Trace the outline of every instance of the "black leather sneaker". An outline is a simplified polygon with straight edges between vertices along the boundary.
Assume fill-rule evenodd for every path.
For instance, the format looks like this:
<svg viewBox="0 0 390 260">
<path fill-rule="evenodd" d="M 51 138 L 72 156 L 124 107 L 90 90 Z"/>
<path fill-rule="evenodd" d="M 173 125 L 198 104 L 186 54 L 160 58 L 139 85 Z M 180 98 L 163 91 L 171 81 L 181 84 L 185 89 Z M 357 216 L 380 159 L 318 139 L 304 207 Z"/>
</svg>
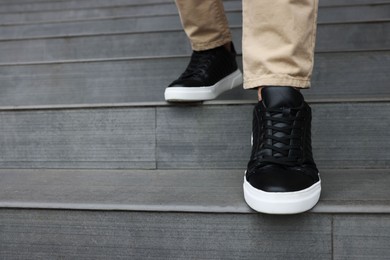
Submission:
<svg viewBox="0 0 390 260">
<path fill-rule="evenodd" d="M 244 196 L 247 203 L 251 208 L 259 212 L 274 214 L 292 214 L 304 212 L 312 208 L 319 200 L 321 189 L 321 183 L 319 173 L 312 157 L 311 138 L 311 110 L 300 92 L 290 87 L 266 87 L 261 90 L 263 100 L 257 104 L 254 110 L 252 141 L 252 152 L 244 180 Z"/>
<path fill-rule="evenodd" d="M 199 101 L 215 99 L 217 96 L 226 91 L 242 84 L 243 80 L 241 71 L 238 69 L 236 59 L 236 53 L 232 43 L 232 51 L 230 52 L 223 47 L 223 46 L 208 50 L 202 51 L 193 51 L 190 62 L 186 69 L 177 80 L 173 81 L 166 89 L 164 95 L 166 101 Z"/>
</svg>

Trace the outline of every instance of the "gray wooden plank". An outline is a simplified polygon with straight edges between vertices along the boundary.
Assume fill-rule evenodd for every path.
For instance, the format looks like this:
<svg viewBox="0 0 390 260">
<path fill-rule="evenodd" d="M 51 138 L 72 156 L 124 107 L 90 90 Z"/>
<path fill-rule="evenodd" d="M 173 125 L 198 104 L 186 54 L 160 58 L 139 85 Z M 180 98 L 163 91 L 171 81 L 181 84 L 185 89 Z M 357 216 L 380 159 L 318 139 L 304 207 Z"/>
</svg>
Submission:
<svg viewBox="0 0 390 260">
<path fill-rule="evenodd" d="M 69 36 L 57 38 L 52 38 L 0 41 L 0 63 L 6 64 L 42 61 L 73 60 L 84 59 L 105 59 L 129 57 L 144 57 L 165 56 L 188 55 L 192 52 L 187 37 L 181 29 L 175 31 L 139 33 L 108 34 L 85 36 Z M 390 42 L 390 22 L 379 22 L 377 23 L 335 24 L 319 26 L 316 51 L 319 52 L 354 51 L 389 50 Z M 233 39 L 238 51 L 241 52 L 241 45 L 242 31 L 240 28 L 232 29 Z M 176 19 L 176 23 L 180 22 Z"/>
<path fill-rule="evenodd" d="M 388 187 L 390 183 L 390 169 L 326 169 L 319 168 L 322 182 L 322 190 L 320 202 L 318 204 L 312 211 L 316 212 L 327 213 L 390 213 L 390 191 Z"/>
<path fill-rule="evenodd" d="M 242 188 L 244 169 L 193 169 L 185 170 L 181 169 L 163 170 L 122 170 L 22 169 L 0 169 L 0 208 L 54 209 L 139 211 L 225 213 L 256 213 L 247 206 L 243 199 Z M 369 170 L 355 169 L 321 169 L 322 191 L 320 202 L 310 211 L 317 213 L 390 213 L 390 192 L 387 188 L 390 184 L 390 169 Z"/>
<path fill-rule="evenodd" d="M 163 90 L 172 79 L 172 75 L 178 75 L 184 66 L 184 60 L 151 59 L 146 62 L 143 60 L 136 60 L 105 62 L 90 62 L 74 64 L 53 64 L 26 66 L 0 67 L 1 88 L 3 95 L 0 95 L 0 103 L 4 105 L 63 104 L 104 103 L 155 101 L 157 96 L 161 101 L 163 98 Z M 170 67 L 171 71 L 166 75 Z"/>
<path fill-rule="evenodd" d="M 3 5 L 16 5 L 14 4 L 21 5 L 35 3 L 39 3 L 43 4 L 44 3 L 63 2 L 69 2 L 69 0 L 0 0 L 0 6 Z M 136 5 L 150 4 L 163 3 L 169 2 L 172 0 L 130 0 L 131 4 Z M 92 2 L 99 3 L 100 0 L 79 0 L 79 2 Z M 129 3 L 129 1 L 126 2 Z"/>
<path fill-rule="evenodd" d="M 173 30 L 179 30 L 182 28 L 177 13 L 169 15 L 146 17 L 112 17 L 108 19 L 93 19 L 57 22 L 51 22 L 34 24 L 34 23 L 4 26 L 0 26 L 0 39 L 19 39 L 35 37 L 48 37 L 59 36 L 100 34 L 117 33 L 143 32 Z M 382 5 L 367 5 L 352 7 L 331 7 L 320 9 L 318 21 L 320 26 L 324 23 L 359 22 L 385 20 L 390 20 L 390 4 Z M 241 11 L 228 11 L 227 16 L 230 26 L 236 27 L 240 27 L 242 23 L 242 16 Z"/>
<path fill-rule="evenodd" d="M 288 259 L 292 256 L 301 259 L 331 259 L 331 217 L 319 215 L 306 215 L 282 217 L 255 215 L 225 214 L 212 215 L 204 214 L 120 212 L 82 211 L 46 211 L 0 210 L 0 227 L 4 234 L 0 238 L 0 248 L 2 255 L 8 259 L 33 258 L 47 259 L 60 258 L 95 259 L 221 259 Z"/>
<path fill-rule="evenodd" d="M 371 23 L 341 24 L 334 25 L 330 24 L 319 26 L 317 32 L 316 51 L 324 52 L 333 51 L 346 51 L 369 50 L 384 50 L 389 48 L 390 44 L 390 22 L 379 22 L 377 23 L 373 22 Z"/>
<path fill-rule="evenodd" d="M 334 260 L 345 259 L 371 259 L 380 260 L 389 259 L 390 253 L 390 248 L 389 244 L 390 236 L 390 215 L 341 215 L 334 217 L 333 226 L 333 236 Z"/>
<path fill-rule="evenodd" d="M 194 106 L 190 107 L 182 106 L 157 108 L 157 158 L 158 168 L 245 168 L 250 152 L 250 142 L 252 115 L 253 106 L 247 105 L 241 106 Z M 389 167 L 390 151 L 385 144 L 390 143 L 389 136 L 387 130 L 390 126 L 388 118 L 390 107 L 389 103 L 361 104 L 316 104 L 312 106 L 314 115 L 313 122 L 313 149 L 317 164 L 321 167 L 335 167 L 374 168 Z"/>
<path fill-rule="evenodd" d="M 79 9 L 71 10 L 43 11 L 39 12 L 9 13 L 2 13 L 0 17 L 0 24 L 21 24 L 35 22 L 44 22 L 67 21 L 81 19 L 92 19 L 123 16 L 143 16 L 148 15 L 152 16 L 156 15 L 177 14 L 177 9 L 173 3 L 169 3 L 164 5 L 163 4 L 147 6 L 125 6 L 98 8 Z"/>
<path fill-rule="evenodd" d="M 366 5 L 375 4 L 390 3 L 390 1 L 386 0 L 328 0 L 324 1 L 320 1 L 320 5 L 323 6 L 347 6 Z"/>
<path fill-rule="evenodd" d="M 244 169 L 250 155 L 250 138 L 251 112 L 252 106 L 216 106 L 211 107 L 195 106 L 192 107 L 182 106 L 177 107 L 157 108 L 157 158 L 158 168 L 240 168 Z"/>
<path fill-rule="evenodd" d="M 385 97 L 390 97 L 390 93 L 386 88 L 388 89 L 390 62 L 390 55 L 386 52 L 359 52 L 355 53 L 327 53 L 317 54 L 315 58 L 314 71 L 312 79 L 312 84 L 313 88 L 305 93 L 308 99 L 323 100 L 327 98 L 335 100 L 342 100 L 342 97 L 360 98 Z"/>
<path fill-rule="evenodd" d="M 153 5 L 129 5 L 117 6 L 110 4 L 105 0 L 106 7 L 84 8 L 79 8 L 68 10 L 62 8 L 58 10 L 44 11 L 40 10 L 32 12 L 18 12 L 14 13 L 10 12 L 3 13 L 0 17 L 0 24 L 23 24 L 47 22 L 70 21 L 77 19 L 104 19 L 112 17 L 137 16 L 146 17 L 152 17 L 156 15 L 177 15 L 177 10 L 172 2 Z M 372 19 L 373 15 L 377 19 L 383 16 L 388 18 L 388 12 L 379 10 L 378 7 L 390 4 L 390 2 L 382 0 L 375 1 L 371 0 L 366 0 L 366 2 L 359 3 L 355 5 L 344 6 L 341 2 L 341 5 L 322 5 L 324 1 L 320 1 L 319 21 L 336 21 L 343 22 L 347 18 L 357 20 L 365 20 Z M 225 11 L 228 12 L 232 11 L 237 12 L 241 12 L 241 1 L 224 1 Z M 335 15 L 336 12 L 341 15 Z M 127 1 L 128 5 L 131 3 Z"/>
<path fill-rule="evenodd" d="M 51 21 L 35 23 L 27 23 L 8 25 L 6 21 L 7 17 L 0 17 L 0 39 L 10 39 L 34 37 L 46 37 L 104 33 L 127 32 L 134 32 L 181 29 L 177 11 L 173 5 L 151 5 L 150 6 L 122 7 L 123 8 L 114 7 L 108 10 L 103 9 L 98 12 L 92 12 L 92 10 L 78 11 L 68 13 L 73 15 L 72 19 L 60 21 Z M 318 24 L 331 23 L 354 22 L 381 21 L 385 21 L 390 19 L 390 4 L 384 4 L 380 5 L 370 5 L 338 7 L 324 7 L 319 10 Z M 230 26 L 239 27 L 242 25 L 242 11 L 227 7 L 226 13 Z M 139 13 L 152 14 L 154 16 L 140 16 Z M 89 17 L 88 12 L 95 14 L 96 16 Z M 79 12 L 83 14 L 79 16 L 74 16 Z M 54 12 L 55 17 L 58 18 L 57 12 Z M 20 12 L 14 15 L 20 15 Z M 2 19 L 4 20 L 1 26 Z M 6 16 L 12 14 L 5 14 Z"/>
<path fill-rule="evenodd" d="M 32 2 L 28 1 L 23 3 L 12 2 L 10 3 L 0 4 L 0 13 L 19 12 L 32 12 L 47 11 L 66 10 L 70 10 L 88 8 L 100 8 L 116 6 L 143 5 L 148 5 L 153 4 L 157 5 L 161 4 L 172 3 L 172 1 L 162 0 L 150 0 L 146 1 L 138 0 L 110 0 L 112 1 L 96 0 L 87 1 L 85 0 L 81 1 L 75 0 L 69 0 L 67 1 L 38 1 Z M 386 0 L 342 0 L 344 1 L 336 0 L 327 0 L 320 2 L 320 6 L 351 6 L 372 4 L 383 3 L 390 3 Z M 241 7 L 241 1 L 224 1 L 225 6 L 233 5 L 239 8 Z"/>
<path fill-rule="evenodd" d="M 20 3 L 6 4 L 0 5 L 0 13 L 21 12 L 38 12 L 45 11 L 68 10 L 78 9 L 99 8 L 119 6 L 134 6 L 155 4 L 156 5 L 162 4 L 173 3 L 171 1 L 163 0 L 150 0 L 146 1 L 138 0 L 112 0 L 108 1 L 102 0 L 95 0 L 89 1 L 70 0 L 66 1 L 41 1 L 29 2 L 21 4 Z"/>
<path fill-rule="evenodd" d="M 344 22 L 370 21 L 383 20 L 389 20 L 390 16 L 390 3 L 386 3 L 382 4 L 360 5 L 354 6 L 320 7 L 318 14 L 318 23 Z"/>
<path fill-rule="evenodd" d="M 62 63 L 34 65 L 6 66 L 0 66 L 0 92 L 0 106 L 25 105 L 74 104 L 109 103 L 138 102 L 148 102 L 163 101 L 163 93 L 166 86 L 183 71 L 187 63 L 189 57 L 162 59 L 137 59 L 95 62 Z M 313 79 L 313 89 L 303 92 L 309 100 L 313 99 L 317 100 L 370 99 L 385 97 L 390 97 L 389 80 L 390 52 L 358 52 L 354 53 L 319 53 L 316 57 Z M 257 97 L 255 91 L 245 91 L 240 88 L 225 94 L 221 99 L 235 100 L 248 99 L 253 100 Z"/>
<path fill-rule="evenodd" d="M 34 39 L 0 41 L 0 63 L 32 62 L 37 61 L 46 61 L 106 58 L 139 57 L 189 55 L 191 51 L 187 37 L 181 29 L 171 31 L 171 28 L 181 26 L 178 17 L 155 17 L 155 22 L 161 22 L 161 28 L 170 31 L 152 32 L 140 32 L 157 26 L 146 23 L 137 23 L 138 19 L 124 19 L 130 23 L 125 26 L 123 20 L 104 22 L 104 26 L 97 24 L 97 28 L 100 32 L 96 36 L 92 30 L 92 35 L 81 35 L 77 36 L 67 35 L 72 31 L 79 31 L 87 33 L 92 22 L 83 22 L 85 27 L 76 22 L 65 27 L 66 32 L 62 32 L 55 26 L 50 29 L 55 31 L 64 36 L 52 38 Z M 390 45 L 390 22 L 372 23 L 334 24 L 319 26 L 318 32 L 316 52 L 388 50 Z M 238 51 L 241 52 L 241 28 L 234 28 L 232 32 L 234 41 Z M 9 27 L 11 34 L 25 36 L 20 32 L 15 32 Z M 127 27 L 133 27 L 131 33 L 125 32 Z M 26 29 L 26 31 L 30 31 L 32 36 L 40 33 Z M 46 31 L 45 27 L 38 30 Z M 135 23 L 139 25 L 129 26 Z"/>
<path fill-rule="evenodd" d="M 101 210 L 126 210 L 159 211 L 216 212 L 246 213 L 251 212 L 243 201 L 242 192 L 243 171 L 235 170 L 211 170 L 207 169 L 195 170 L 52 170 L 37 169 L 37 170 L 4 169 L 0 171 L 1 186 L 0 207 L 84 209 Z"/>
<path fill-rule="evenodd" d="M 106 19 L 94 20 L 70 21 L 33 24 L 28 24 L 4 26 L 0 26 L 0 39 L 19 39 L 35 37 L 52 37 L 76 35 L 88 35 L 122 33 L 150 32 L 180 29 L 181 25 L 178 15 L 168 15 L 166 16 L 142 17 L 127 17 Z M 236 13 L 231 15 L 233 20 L 242 15 Z"/>
<path fill-rule="evenodd" d="M 137 109 L 106 109 L 56 110 L 8 111 L 0 111 L 1 131 L 0 138 L 1 152 L 0 167 L 7 168 L 150 168 L 155 168 L 155 112 L 153 108 Z"/>
</svg>

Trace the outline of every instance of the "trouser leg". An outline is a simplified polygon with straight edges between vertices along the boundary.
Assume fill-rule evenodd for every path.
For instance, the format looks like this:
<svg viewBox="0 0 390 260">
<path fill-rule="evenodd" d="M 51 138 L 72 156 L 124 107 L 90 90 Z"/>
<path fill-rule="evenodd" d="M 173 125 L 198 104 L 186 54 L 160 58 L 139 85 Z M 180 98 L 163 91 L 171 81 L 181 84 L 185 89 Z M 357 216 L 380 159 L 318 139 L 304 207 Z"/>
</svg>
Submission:
<svg viewBox="0 0 390 260">
<path fill-rule="evenodd" d="M 243 0 L 243 56 L 244 78 L 244 88 L 253 88 L 270 85 L 279 86 L 291 86 L 299 88 L 306 88 L 310 87 L 310 79 L 312 71 L 314 59 L 314 51 L 316 31 L 316 24 L 318 5 L 318 0 Z"/>
<path fill-rule="evenodd" d="M 215 48 L 223 45 L 233 40 L 232 39 L 227 20 L 225 15 L 223 5 L 221 0 L 176 0 L 176 4 L 179 11 L 181 21 L 184 29 L 191 43 L 193 50 L 200 51 Z"/>
</svg>

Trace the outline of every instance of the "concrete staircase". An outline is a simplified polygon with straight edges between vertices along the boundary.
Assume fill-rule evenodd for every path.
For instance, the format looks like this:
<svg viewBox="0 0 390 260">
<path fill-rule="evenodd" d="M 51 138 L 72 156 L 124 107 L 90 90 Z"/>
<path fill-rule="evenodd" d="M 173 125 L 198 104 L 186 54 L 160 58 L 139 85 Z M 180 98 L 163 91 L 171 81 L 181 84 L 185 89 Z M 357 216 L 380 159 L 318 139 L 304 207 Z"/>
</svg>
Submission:
<svg viewBox="0 0 390 260">
<path fill-rule="evenodd" d="M 172 0 L 0 0 L 0 259 L 390 259 L 390 253 L 390 23 L 390 0 L 322 0 L 320 4 L 315 70 L 312 90 L 303 92 L 313 109 L 313 151 L 323 179 L 323 192 L 319 204 L 308 213 L 290 216 L 273 216 L 254 213 L 244 203 L 241 185 L 250 150 L 251 114 L 256 94 L 252 91 L 235 90 L 214 101 L 183 105 L 170 105 L 163 101 L 163 90 L 185 67 L 191 51 Z M 241 1 L 224 1 L 237 48 L 241 53 Z"/>
</svg>

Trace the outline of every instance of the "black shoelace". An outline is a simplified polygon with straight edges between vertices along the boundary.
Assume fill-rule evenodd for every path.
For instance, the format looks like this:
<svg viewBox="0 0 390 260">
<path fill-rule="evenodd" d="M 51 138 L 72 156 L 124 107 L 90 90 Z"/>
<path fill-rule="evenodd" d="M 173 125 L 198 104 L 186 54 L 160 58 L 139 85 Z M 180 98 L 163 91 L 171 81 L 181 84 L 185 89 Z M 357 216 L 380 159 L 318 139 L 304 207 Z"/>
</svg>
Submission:
<svg viewBox="0 0 390 260">
<path fill-rule="evenodd" d="M 281 165 L 292 166 L 296 164 L 302 154 L 301 141 L 301 137 L 303 129 L 301 127 L 302 124 L 293 122 L 304 120 L 303 116 L 300 115 L 296 116 L 296 111 L 300 109 L 283 108 L 277 109 L 272 108 L 262 112 L 262 121 L 264 125 L 264 130 L 265 132 L 263 136 L 262 145 L 258 154 L 264 149 L 270 149 L 272 152 L 272 156 L 266 155 L 257 156 L 257 161 L 261 164 L 267 162 Z M 299 150 L 294 153 L 300 156 L 291 156 L 290 150 Z M 282 133 L 283 135 L 279 137 L 277 133 Z M 280 122 L 284 126 L 277 126 Z M 292 139 L 297 139 L 293 143 Z M 283 145 L 276 146 L 278 143 Z M 269 131 L 273 134 L 268 134 Z"/>
<path fill-rule="evenodd" d="M 215 57 L 215 56 L 216 55 L 209 51 L 205 51 L 199 52 L 194 51 L 191 57 L 190 63 L 189 64 L 186 69 L 180 77 L 180 79 L 193 79 L 202 80 L 206 77 L 208 68 Z"/>
</svg>

